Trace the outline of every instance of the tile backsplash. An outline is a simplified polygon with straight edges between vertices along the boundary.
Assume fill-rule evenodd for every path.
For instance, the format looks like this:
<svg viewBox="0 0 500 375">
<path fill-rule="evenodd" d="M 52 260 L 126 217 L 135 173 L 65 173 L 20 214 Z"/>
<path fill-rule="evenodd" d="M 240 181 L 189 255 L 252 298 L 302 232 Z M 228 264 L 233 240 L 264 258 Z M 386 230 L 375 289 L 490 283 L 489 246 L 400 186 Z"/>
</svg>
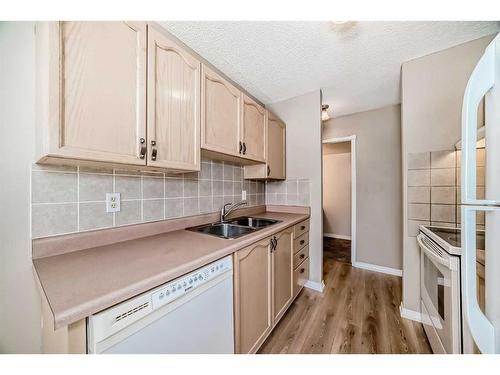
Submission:
<svg viewBox="0 0 500 375">
<path fill-rule="evenodd" d="M 273 205 L 285 205 L 310 206 L 310 181 L 307 179 L 295 179 L 288 179 L 284 181 L 279 181 L 267 182 L 266 187 L 266 204 Z"/>
<path fill-rule="evenodd" d="M 460 226 L 460 163 L 461 151 L 446 150 L 445 151 L 427 152 L 408 154 L 407 172 L 408 236 L 417 236 L 419 229 L 419 225 Z M 485 149 L 477 149 L 477 189 L 479 196 L 484 195 L 484 171 Z M 478 215 L 477 222 L 479 228 L 484 224 L 484 213 Z"/>
<path fill-rule="evenodd" d="M 256 181 L 243 180 L 243 168 L 234 164 L 203 159 L 200 172 L 172 176 L 154 172 L 140 172 L 112 169 L 97 169 L 82 167 L 63 167 L 32 165 L 32 238 L 154 221 L 172 218 L 215 212 L 225 203 L 241 201 L 242 190 L 247 190 L 247 199 L 249 206 L 265 204 L 265 183 Z M 119 192 L 121 196 L 121 212 L 107 213 L 105 206 L 105 193 Z"/>
<path fill-rule="evenodd" d="M 242 190 L 246 190 L 248 205 L 252 206 L 265 204 L 309 206 L 309 179 L 291 179 L 275 182 L 263 182 L 243 179 L 243 167 L 230 163 L 202 159 L 200 172 L 177 175 L 167 175 L 155 172 L 142 172 L 114 169 L 61 166 L 32 165 L 32 237 L 36 238 L 62 234 L 134 224 L 214 212 L 218 211 L 224 203 L 241 201 Z M 111 192 L 119 192 L 121 196 L 121 211 L 114 213 L 106 213 L 105 194 Z"/>
</svg>

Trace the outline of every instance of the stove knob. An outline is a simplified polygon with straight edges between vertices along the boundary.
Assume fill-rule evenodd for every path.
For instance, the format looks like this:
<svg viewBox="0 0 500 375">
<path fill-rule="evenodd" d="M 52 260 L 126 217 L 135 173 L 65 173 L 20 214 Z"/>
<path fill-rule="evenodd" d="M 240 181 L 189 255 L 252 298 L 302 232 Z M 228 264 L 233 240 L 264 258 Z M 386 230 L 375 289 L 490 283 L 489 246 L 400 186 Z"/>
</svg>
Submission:
<svg viewBox="0 0 500 375">
<path fill-rule="evenodd" d="M 193 283 L 193 279 L 190 279 L 189 282 L 189 284 L 192 284 Z"/>
<path fill-rule="evenodd" d="M 167 297 L 170 293 L 170 291 L 168 290 L 166 290 L 165 294 Z"/>
</svg>

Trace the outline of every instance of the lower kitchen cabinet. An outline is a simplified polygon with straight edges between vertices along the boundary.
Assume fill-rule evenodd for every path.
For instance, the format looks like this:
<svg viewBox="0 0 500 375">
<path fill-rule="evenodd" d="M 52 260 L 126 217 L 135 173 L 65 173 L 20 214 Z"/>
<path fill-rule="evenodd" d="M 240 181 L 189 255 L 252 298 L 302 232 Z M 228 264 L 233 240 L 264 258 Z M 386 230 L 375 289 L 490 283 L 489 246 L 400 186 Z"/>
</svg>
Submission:
<svg viewBox="0 0 500 375">
<path fill-rule="evenodd" d="M 286 311 L 293 298 L 293 280 L 292 276 L 293 266 L 292 242 L 293 232 L 293 228 L 289 228 L 273 236 L 275 243 L 274 249 L 272 252 L 272 266 L 273 272 L 272 276 L 273 284 L 273 319 L 277 322 Z"/>
<path fill-rule="evenodd" d="M 272 329 L 271 301 L 272 297 L 272 270 L 271 247 L 270 239 L 267 238 L 235 253 L 234 258 L 234 279 L 235 349 L 236 353 L 255 353 Z"/>
<path fill-rule="evenodd" d="M 289 228 L 235 253 L 234 258 L 235 348 L 236 353 L 255 353 L 291 304 L 294 290 L 293 267 L 293 228 Z"/>
</svg>

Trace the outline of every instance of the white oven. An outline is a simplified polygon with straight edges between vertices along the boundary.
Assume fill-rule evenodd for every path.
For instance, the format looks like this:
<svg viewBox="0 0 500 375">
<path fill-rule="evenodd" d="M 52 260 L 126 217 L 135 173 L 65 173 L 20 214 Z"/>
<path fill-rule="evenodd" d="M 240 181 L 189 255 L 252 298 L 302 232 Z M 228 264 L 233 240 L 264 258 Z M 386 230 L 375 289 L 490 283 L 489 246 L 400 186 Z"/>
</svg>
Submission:
<svg viewBox="0 0 500 375">
<path fill-rule="evenodd" d="M 421 305 L 422 323 L 434 353 L 458 354 L 462 352 L 461 320 L 460 285 L 460 256 L 451 255 L 434 241 L 421 232 L 416 238 L 421 249 Z"/>
</svg>

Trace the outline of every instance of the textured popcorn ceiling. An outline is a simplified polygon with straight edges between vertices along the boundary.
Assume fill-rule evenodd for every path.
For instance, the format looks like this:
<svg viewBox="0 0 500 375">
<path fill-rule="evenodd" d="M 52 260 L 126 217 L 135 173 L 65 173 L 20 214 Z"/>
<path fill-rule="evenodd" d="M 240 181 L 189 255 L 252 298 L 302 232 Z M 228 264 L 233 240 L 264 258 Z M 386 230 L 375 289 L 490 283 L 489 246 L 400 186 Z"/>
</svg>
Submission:
<svg viewBox="0 0 500 375">
<path fill-rule="evenodd" d="M 160 22 L 163 26 L 264 103 L 273 103 L 319 89 L 323 89 L 323 102 L 330 105 L 330 115 L 334 117 L 384 106 L 400 102 L 400 69 L 403 62 L 499 31 L 500 22 L 357 22 L 349 27 L 335 25 L 329 22 L 269 22 L 263 21 L 233 22 L 198 22 Z"/>
</svg>

